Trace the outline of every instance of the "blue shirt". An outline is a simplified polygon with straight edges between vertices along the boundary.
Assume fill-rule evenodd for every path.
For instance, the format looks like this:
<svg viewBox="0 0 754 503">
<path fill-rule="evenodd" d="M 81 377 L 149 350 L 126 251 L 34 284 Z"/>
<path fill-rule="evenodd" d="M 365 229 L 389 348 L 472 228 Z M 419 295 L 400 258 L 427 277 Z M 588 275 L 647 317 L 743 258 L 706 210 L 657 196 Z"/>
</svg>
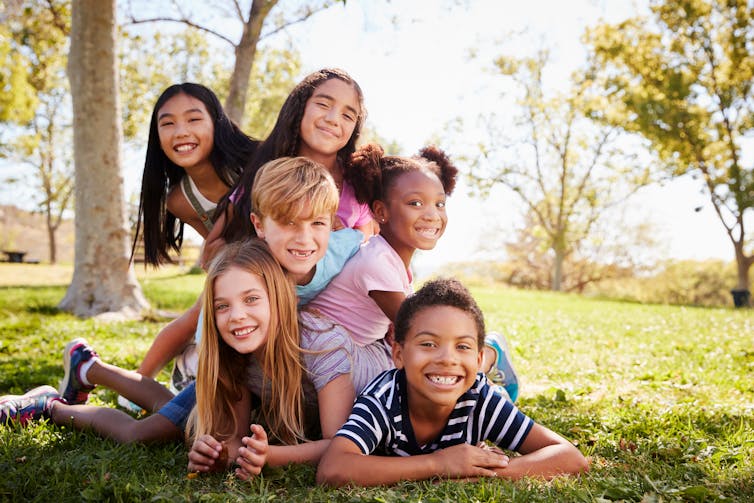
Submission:
<svg viewBox="0 0 754 503">
<path fill-rule="evenodd" d="M 295 286 L 298 297 L 298 305 L 302 306 L 308 303 L 328 285 L 333 278 L 339 274 L 345 264 L 358 250 L 365 236 L 359 231 L 348 227 L 337 231 L 331 232 L 326 253 L 322 259 L 317 263 L 314 276 L 308 284 Z"/>
</svg>

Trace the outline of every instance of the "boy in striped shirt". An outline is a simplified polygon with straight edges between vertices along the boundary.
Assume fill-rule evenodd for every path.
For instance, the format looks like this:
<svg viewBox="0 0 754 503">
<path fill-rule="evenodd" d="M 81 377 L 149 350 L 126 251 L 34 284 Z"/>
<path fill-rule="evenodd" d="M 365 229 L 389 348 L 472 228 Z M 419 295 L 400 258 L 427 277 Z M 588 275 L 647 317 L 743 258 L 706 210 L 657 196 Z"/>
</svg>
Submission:
<svg viewBox="0 0 754 503">
<path fill-rule="evenodd" d="M 319 483 L 337 486 L 351 483 L 361 485 L 383 485 L 405 480 L 420 480 L 434 477 L 463 478 L 498 476 L 515 479 L 525 476 L 551 477 L 559 474 L 578 473 L 588 470 L 588 462 L 576 447 L 555 432 L 535 423 L 514 406 L 500 387 L 489 383 L 483 373 L 479 373 L 485 330 L 483 316 L 472 296 L 460 282 L 449 278 L 429 282 L 401 305 L 395 321 L 395 341 L 392 348 L 396 368 L 382 373 L 359 396 L 348 420 L 338 432 L 320 462 L 316 478 Z M 507 457 L 501 449 L 515 451 L 523 455 Z"/>
</svg>

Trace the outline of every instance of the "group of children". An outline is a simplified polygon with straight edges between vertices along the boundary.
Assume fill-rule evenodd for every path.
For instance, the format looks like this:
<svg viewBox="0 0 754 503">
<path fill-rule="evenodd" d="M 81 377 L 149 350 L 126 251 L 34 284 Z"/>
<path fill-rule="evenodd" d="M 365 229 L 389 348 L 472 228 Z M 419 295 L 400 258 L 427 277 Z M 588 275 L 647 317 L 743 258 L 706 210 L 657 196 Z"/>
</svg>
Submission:
<svg viewBox="0 0 754 503">
<path fill-rule="evenodd" d="M 106 364 L 83 338 L 74 340 L 64 350 L 64 377 L 59 390 L 44 385 L 21 396 L 0 397 L 0 424 L 44 418 L 124 442 L 159 442 L 189 439 L 188 469 L 194 473 L 233 469 L 243 479 L 259 474 L 263 467 L 305 462 L 318 464 L 317 481 L 327 485 L 358 484 L 369 485 L 442 477 L 449 478 L 551 476 L 588 470 L 584 456 L 564 438 L 526 417 L 514 404 L 519 386 L 503 336 L 486 332 L 482 314 L 468 291 L 454 279 L 433 280 L 412 294 L 411 260 L 416 250 L 432 250 L 447 226 L 446 199 L 453 191 L 457 169 L 441 150 L 429 146 L 413 157 L 389 156 L 378 145 L 355 146 L 366 114 L 359 85 L 342 70 L 325 69 L 307 76 L 289 95 L 267 140 L 251 140 L 228 119 L 211 90 L 196 84 L 171 85 L 158 100 L 151 121 L 139 213 L 147 264 L 160 265 L 181 245 L 184 222 L 206 237 L 201 258 L 208 272 L 202 296 L 190 310 L 160 331 L 137 372 Z M 153 378 L 160 368 L 197 344 L 197 376 L 175 395 Z M 87 395 L 97 385 L 105 385 L 152 414 L 140 420 L 115 408 L 86 405 Z M 494 369 L 502 375 L 504 386 L 488 383 L 485 372 Z M 509 457 L 501 449 L 522 454 Z"/>
</svg>

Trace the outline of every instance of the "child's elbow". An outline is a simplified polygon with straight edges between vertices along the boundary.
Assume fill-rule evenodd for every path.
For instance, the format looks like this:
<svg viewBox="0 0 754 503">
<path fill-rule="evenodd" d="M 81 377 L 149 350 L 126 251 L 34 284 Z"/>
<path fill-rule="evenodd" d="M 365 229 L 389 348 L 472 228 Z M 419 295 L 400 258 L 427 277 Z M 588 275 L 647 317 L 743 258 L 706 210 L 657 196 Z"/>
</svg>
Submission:
<svg viewBox="0 0 754 503">
<path fill-rule="evenodd" d="M 574 475 L 577 475 L 588 472 L 590 468 L 590 464 L 588 459 L 575 447 L 573 447 L 574 451 L 568 472 Z"/>
<path fill-rule="evenodd" d="M 320 462 L 316 475 L 316 483 L 319 485 L 331 487 L 340 487 L 346 484 L 347 482 L 343 477 L 340 470 L 334 469 L 337 465 L 330 463 Z"/>
</svg>

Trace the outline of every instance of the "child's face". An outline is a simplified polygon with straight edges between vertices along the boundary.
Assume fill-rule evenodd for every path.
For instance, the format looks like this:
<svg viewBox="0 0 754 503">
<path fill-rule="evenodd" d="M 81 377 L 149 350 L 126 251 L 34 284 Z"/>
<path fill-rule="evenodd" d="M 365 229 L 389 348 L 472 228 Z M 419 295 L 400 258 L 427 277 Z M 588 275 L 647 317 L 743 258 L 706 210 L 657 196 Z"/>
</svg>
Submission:
<svg viewBox="0 0 754 503">
<path fill-rule="evenodd" d="M 328 214 L 316 215 L 311 215 L 307 205 L 303 209 L 300 216 L 289 222 L 279 222 L 267 216 L 261 219 L 256 214 L 252 213 L 251 217 L 258 236 L 266 241 L 273 255 L 284 269 L 293 277 L 296 284 L 303 285 L 308 283 L 314 275 L 316 263 L 323 258 L 327 250 L 332 222 L 332 216 Z"/>
<path fill-rule="evenodd" d="M 307 101 L 300 126 L 301 146 L 298 154 L 316 160 L 323 156 L 330 156 L 335 154 L 347 144 L 355 128 L 360 111 L 358 95 L 353 86 L 337 78 L 332 78 L 319 85 Z"/>
<path fill-rule="evenodd" d="M 474 384 L 482 359 L 482 353 L 478 345 L 477 327 L 473 317 L 460 309 L 448 306 L 433 306 L 422 309 L 414 315 L 403 343 L 393 343 L 393 357 L 396 367 L 405 369 L 408 388 L 409 407 L 413 410 L 421 409 L 432 410 L 441 407 L 454 407 L 458 398 Z"/>
<path fill-rule="evenodd" d="M 387 201 L 374 201 L 374 211 L 383 233 L 387 233 L 390 243 L 400 255 L 404 249 L 412 254 L 415 249 L 432 250 L 444 232 L 447 222 L 446 205 L 446 195 L 439 179 L 432 173 L 421 170 L 412 170 L 402 175 L 394 181 L 387 195 Z"/>
<path fill-rule="evenodd" d="M 223 274 L 217 277 L 214 282 L 214 311 L 217 328 L 223 340 L 238 353 L 245 354 L 253 353 L 266 343 L 268 336 L 268 330 L 270 319 L 270 304 L 266 288 L 261 278 L 257 275 L 236 267 L 231 267 Z"/>
<path fill-rule="evenodd" d="M 158 133 L 161 147 L 166 156 L 175 164 L 185 169 L 190 169 L 209 162 L 209 156 L 213 148 L 214 134 L 214 124 L 203 102 L 184 93 L 180 93 L 167 100 L 157 113 L 157 119 Z"/>
</svg>

